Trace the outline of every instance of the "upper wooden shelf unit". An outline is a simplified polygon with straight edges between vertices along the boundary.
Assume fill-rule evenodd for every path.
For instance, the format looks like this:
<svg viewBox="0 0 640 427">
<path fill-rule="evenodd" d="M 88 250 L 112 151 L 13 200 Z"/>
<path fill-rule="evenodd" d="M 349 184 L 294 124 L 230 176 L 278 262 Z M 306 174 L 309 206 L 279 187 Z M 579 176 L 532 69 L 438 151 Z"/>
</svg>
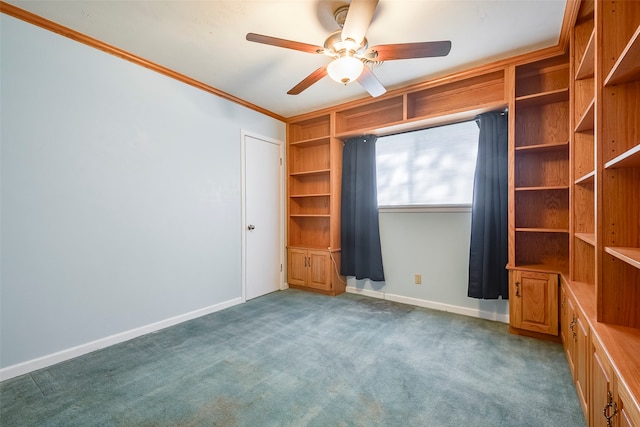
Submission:
<svg viewBox="0 0 640 427">
<path fill-rule="evenodd" d="M 366 133 L 381 135 L 470 119 L 481 113 L 506 107 L 508 103 L 505 91 L 505 69 L 500 69 L 475 76 L 412 90 L 402 93 L 392 93 L 375 100 L 368 99 L 350 103 L 335 108 L 335 134 L 331 135 L 341 139 Z M 292 141 L 297 140 L 294 134 Z"/>
</svg>

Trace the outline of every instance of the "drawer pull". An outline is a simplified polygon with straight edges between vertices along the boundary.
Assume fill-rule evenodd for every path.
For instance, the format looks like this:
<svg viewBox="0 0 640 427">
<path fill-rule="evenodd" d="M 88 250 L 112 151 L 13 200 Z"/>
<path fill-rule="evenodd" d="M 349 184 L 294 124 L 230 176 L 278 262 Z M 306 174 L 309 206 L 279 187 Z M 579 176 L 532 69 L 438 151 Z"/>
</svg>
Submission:
<svg viewBox="0 0 640 427">
<path fill-rule="evenodd" d="M 612 419 L 618 414 L 617 406 L 616 402 L 613 402 L 613 397 L 611 391 L 608 391 L 608 402 L 603 409 L 603 415 L 607 422 L 607 427 L 613 427 Z"/>
</svg>

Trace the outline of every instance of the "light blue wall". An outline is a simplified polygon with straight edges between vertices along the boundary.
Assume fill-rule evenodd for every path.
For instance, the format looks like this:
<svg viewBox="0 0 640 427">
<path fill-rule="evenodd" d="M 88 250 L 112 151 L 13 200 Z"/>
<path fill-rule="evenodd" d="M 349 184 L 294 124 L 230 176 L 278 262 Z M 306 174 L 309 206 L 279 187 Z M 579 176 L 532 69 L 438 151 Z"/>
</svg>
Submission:
<svg viewBox="0 0 640 427">
<path fill-rule="evenodd" d="M 98 339 L 241 297 L 241 210 L 240 129 L 285 141 L 285 125 L 281 122 L 120 59 L 1 14 L 1 201 L 0 368 L 13 365 Z"/>
<path fill-rule="evenodd" d="M 381 212 L 379 216 L 381 241 L 386 282 L 374 282 L 349 278 L 347 284 L 353 290 L 368 292 L 378 297 L 479 317 L 503 321 L 508 320 L 508 300 L 480 300 L 467 297 L 470 234 L 471 230 L 471 212 Z M 422 274 L 422 285 L 415 285 L 415 274 Z"/>
</svg>

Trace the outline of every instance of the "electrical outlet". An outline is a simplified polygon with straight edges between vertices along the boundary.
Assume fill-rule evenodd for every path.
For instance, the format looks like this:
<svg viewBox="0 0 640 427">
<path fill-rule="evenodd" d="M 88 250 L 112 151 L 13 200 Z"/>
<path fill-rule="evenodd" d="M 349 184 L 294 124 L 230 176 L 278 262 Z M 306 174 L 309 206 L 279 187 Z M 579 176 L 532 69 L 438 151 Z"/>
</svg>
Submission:
<svg viewBox="0 0 640 427">
<path fill-rule="evenodd" d="M 422 283 L 422 278 L 421 274 L 415 274 L 415 284 L 417 285 L 421 285 Z"/>
</svg>

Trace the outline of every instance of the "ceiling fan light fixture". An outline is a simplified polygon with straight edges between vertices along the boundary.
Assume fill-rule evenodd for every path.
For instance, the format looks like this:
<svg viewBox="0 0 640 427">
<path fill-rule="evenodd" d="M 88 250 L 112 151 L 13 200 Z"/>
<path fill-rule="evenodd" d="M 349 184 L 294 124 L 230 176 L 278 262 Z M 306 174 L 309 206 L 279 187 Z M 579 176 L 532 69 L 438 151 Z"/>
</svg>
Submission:
<svg viewBox="0 0 640 427">
<path fill-rule="evenodd" d="M 327 74 L 335 81 L 345 85 L 357 79 L 362 73 L 364 66 L 362 61 L 352 56 L 346 55 L 332 61 L 327 67 Z"/>
</svg>

